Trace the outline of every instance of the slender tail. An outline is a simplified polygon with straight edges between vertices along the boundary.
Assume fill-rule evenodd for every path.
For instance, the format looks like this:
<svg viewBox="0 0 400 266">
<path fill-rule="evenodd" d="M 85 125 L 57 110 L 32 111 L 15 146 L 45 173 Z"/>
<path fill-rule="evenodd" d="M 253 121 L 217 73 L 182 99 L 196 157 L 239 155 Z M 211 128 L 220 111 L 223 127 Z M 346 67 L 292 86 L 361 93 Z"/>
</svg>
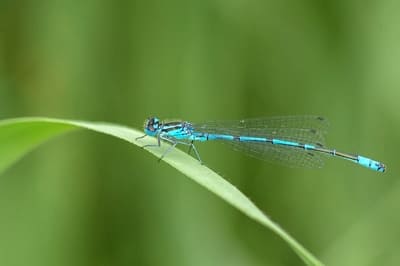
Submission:
<svg viewBox="0 0 400 266">
<path fill-rule="evenodd" d="M 314 151 L 337 157 L 340 157 L 358 164 L 369 169 L 380 172 L 384 172 L 386 169 L 385 165 L 382 163 L 363 156 L 357 155 L 353 155 L 341 152 L 339 152 L 334 149 L 328 149 L 321 146 L 312 145 L 308 144 L 303 144 L 295 142 L 277 139 L 270 139 L 272 144 L 301 148 L 301 149 Z"/>
<path fill-rule="evenodd" d="M 385 172 L 386 168 L 386 166 L 382 163 L 366 157 L 358 155 L 352 155 L 345 153 L 339 152 L 335 150 L 326 149 L 324 148 L 314 147 L 314 150 L 320 152 L 328 154 L 336 157 L 340 157 L 348 160 L 375 171 L 381 172 Z"/>
</svg>

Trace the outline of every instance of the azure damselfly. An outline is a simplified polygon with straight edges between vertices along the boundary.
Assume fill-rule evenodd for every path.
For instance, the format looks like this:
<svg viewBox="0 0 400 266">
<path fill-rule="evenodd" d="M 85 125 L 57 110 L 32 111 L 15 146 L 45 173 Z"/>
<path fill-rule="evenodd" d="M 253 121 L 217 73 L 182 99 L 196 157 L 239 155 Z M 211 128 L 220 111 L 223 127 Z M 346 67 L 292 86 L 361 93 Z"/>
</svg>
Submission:
<svg viewBox="0 0 400 266">
<path fill-rule="evenodd" d="M 146 145 L 143 147 L 156 146 L 161 146 L 161 139 L 172 144 L 161 156 L 160 160 L 166 155 L 178 144 L 189 146 L 189 154 L 192 149 L 198 160 L 202 162 L 194 142 L 217 141 L 221 141 L 229 144 L 236 150 L 242 151 L 246 154 L 262 160 L 279 163 L 291 167 L 320 167 L 324 164 L 322 157 L 325 155 L 342 158 L 376 171 L 381 172 L 385 172 L 385 164 L 363 156 L 350 154 L 337 151 L 334 149 L 325 148 L 324 139 L 328 122 L 323 117 L 317 116 L 284 116 L 276 117 L 238 120 L 234 121 L 217 121 L 201 123 L 193 123 L 185 121 L 177 121 L 163 122 L 156 117 L 151 117 L 146 120 L 144 126 L 145 135 L 137 139 L 147 136 L 156 137 L 158 142 L 154 145 Z"/>
</svg>

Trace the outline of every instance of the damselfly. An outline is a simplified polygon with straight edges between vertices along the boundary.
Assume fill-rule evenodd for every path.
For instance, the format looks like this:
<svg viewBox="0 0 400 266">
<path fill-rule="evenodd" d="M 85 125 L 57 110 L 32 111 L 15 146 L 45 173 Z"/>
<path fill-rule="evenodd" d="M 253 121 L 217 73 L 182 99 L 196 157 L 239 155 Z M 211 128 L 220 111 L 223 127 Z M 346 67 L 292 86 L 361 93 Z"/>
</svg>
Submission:
<svg viewBox="0 0 400 266">
<path fill-rule="evenodd" d="M 145 135 L 137 139 L 147 136 L 156 137 L 158 142 L 154 145 L 146 145 L 143 147 L 156 146 L 161 146 L 161 139 L 172 144 L 161 156 L 160 160 L 166 155 L 178 144 L 189 146 L 189 154 L 192 149 L 198 160 L 202 162 L 194 142 L 198 141 L 202 142 L 207 141 L 221 141 L 229 144 L 236 150 L 242 151 L 246 154 L 262 160 L 279 163 L 291 167 L 321 167 L 323 163 L 322 157 L 326 155 L 343 158 L 373 170 L 381 172 L 385 172 L 385 165 L 382 163 L 363 156 L 350 154 L 337 151 L 333 149 L 326 148 L 324 142 L 324 136 L 326 132 L 327 122 L 323 117 L 317 116 L 284 116 L 278 117 L 238 120 L 236 121 L 226 121 L 220 122 L 216 121 L 197 124 L 185 121 L 177 121 L 163 122 L 155 117 L 151 117 L 146 120 L 144 126 Z"/>
</svg>

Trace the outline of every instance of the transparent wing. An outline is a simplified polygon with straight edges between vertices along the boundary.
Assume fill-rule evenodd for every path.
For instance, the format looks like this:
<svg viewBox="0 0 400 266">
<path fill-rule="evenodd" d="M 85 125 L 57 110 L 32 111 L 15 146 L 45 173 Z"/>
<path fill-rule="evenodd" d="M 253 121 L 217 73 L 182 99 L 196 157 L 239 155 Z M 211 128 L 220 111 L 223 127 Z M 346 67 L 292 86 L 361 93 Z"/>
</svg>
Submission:
<svg viewBox="0 0 400 266">
<path fill-rule="evenodd" d="M 313 151 L 307 151 L 302 149 L 291 147 L 271 144 L 269 143 L 252 143 L 244 142 L 233 141 L 229 142 L 225 142 L 232 146 L 234 150 L 242 151 L 245 154 L 258 159 L 282 165 L 289 167 L 298 167 L 315 168 L 319 168 L 323 166 L 324 162 L 321 157 L 321 155 Z"/>
<path fill-rule="evenodd" d="M 319 116 L 284 116 L 280 117 L 248 119 L 233 121 L 215 121 L 192 125 L 197 132 L 216 134 L 224 134 L 236 136 L 250 136 L 281 139 L 282 140 L 293 141 L 323 147 L 325 144 L 325 135 L 327 131 L 328 124 L 327 120 Z M 250 156 L 263 160 L 281 164 L 293 167 L 320 167 L 324 164 L 320 154 L 311 151 L 288 146 L 277 145 L 269 143 L 242 142 L 236 141 L 223 141 L 229 144 L 236 150 L 241 151 Z"/>
<path fill-rule="evenodd" d="M 311 144 L 319 146 L 324 146 L 325 140 L 325 135 L 327 131 L 328 121 L 320 116 L 284 116 L 280 117 L 261 118 L 251 119 L 247 119 L 231 121 L 213 121 L 200 124 L 192 124 L 196 131 L 217 134 L 225 134 L 237 136 L 251 136 L 271 138 L 277 138 L 286 140 L 290 140 L 302 143 Z"/>
</svg>

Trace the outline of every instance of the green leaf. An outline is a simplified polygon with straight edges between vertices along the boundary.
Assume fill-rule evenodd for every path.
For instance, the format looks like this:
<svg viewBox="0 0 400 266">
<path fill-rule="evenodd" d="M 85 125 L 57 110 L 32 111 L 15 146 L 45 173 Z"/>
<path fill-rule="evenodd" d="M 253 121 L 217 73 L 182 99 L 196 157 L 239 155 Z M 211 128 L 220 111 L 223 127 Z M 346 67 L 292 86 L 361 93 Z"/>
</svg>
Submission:
<svg viewBox="0 0 400 266">
<path fill-rule="evenodd" d="M 144 132 L 114 124 L 98 122 L 90 122 L 67 120 L 44 118 L 18 118 L 0 121 L 0 173 L 38 145 L 53 137 L 69 131 L 81 128 L 86 129 L 113 136 L 131 143 L 140 147 L 147 144 L 155 144 L 155 139 L 149 137 L 137 140 L 136 138 L 142 136 Z M 296 252 L 307 265 L 322 265 L 322 263 L 317 259 L 279 226 L 269 218 L 252 202 L 234 186 L 210 169 L 205 166 L 200 164 L 197 160 L 176 148 L 175 150 L 167 155 L 163 160 L 174 168 L 220 197 L 249 217 L 273 231 L 289 244 L 292 249 Z M 163 144 L 161 148 L 155 147 L 145 149 L 159 158 L 170 144 Z"/>
</svg>

